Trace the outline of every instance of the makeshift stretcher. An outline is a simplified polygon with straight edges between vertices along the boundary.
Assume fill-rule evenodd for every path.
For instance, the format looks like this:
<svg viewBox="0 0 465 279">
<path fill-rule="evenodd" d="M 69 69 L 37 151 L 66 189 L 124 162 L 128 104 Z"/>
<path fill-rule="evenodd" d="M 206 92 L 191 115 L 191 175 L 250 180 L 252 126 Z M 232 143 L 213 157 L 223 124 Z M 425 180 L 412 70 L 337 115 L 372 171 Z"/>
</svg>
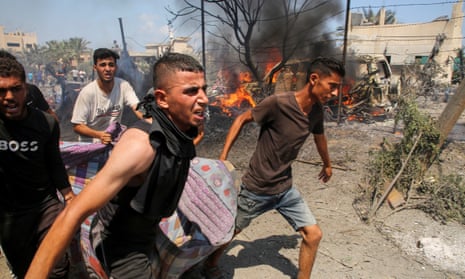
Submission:
<svg viewBox="0 0 465 279">
<path fill-rule="evenodd" d="M 219 247 L 232 239 L 234 228 L 234 221 L 236 214 L 236 189 L 238 182 L 235 171 L 232 165 L 226 161 L 197 157 L 192 160 L 187 181 L 177 209 L 172 216 L 162 219 L 159 225 L 155 248 L 159 257 L 155 272 L 158 278 L 166 279 L 178 278 L 187 270 L 204 259 Z M 68 172 L 73 191 L 77 194 L 81 191 L 103 166 L 112 148 L 104 144 L 73 142 L 62 142 L 60 146 L 62 157 Z M 80 271 L 80 278 L 108 278 L 94 251 L 90 234 L 92 221 L 96 214 L 92 214 L 82 223 L 79 237 L 80 251 L 72 251 L 72 261 L 84 261 L 87 271 Z"/>
</svg>

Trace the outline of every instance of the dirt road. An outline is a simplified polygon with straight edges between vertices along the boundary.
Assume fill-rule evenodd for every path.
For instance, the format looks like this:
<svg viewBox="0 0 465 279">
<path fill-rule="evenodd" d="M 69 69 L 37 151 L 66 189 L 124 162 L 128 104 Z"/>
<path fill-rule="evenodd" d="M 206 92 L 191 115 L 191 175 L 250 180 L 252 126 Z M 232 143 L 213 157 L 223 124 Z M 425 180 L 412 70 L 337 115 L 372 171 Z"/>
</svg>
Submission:
<svg viewBox="0 0 465 279">
<path fill-rule="evenodd" d="M 392 133 L 393 120 L 369 124 L 354 122 L 338 124 L 334 123 L 326 123 L 329 148 L 334 166 L 341 167 L 334 170 L 332 179 L 326 184 L 319 183 L 316 177 L 321 167 L 314 164 L 320 161 L 312 140 L 308 140 L 299 157 L 303 162 L 295 162 L 293 171 L 295 183 L 304 196 L 317 219 L 324 235 L 317 255 L 312 278 L 465 278 L 465 226 L 454 223 L 443 225 L 433 220 L 422 212 L 417 210 L 406 210 L 395 213 L 386 205 L 382 206 L 374 222 L 367 224 L 361 220 L 354 205 L 354 201 L 363 189 L 367 163 L 370 150 L 377 149 L 384 138 L 395 141 L 398 136 Z M 239 235 L 235 238 L 221 260 L 221 266 L 227 278 L 254 279 L 269 279 L 291 278 L 296 275 L 300 238 L 277 212 L 270 212 L 257 219 Z M 459 121 L 449 137 L 449 143 L 441 155 L 441 164 L 445 172 L 465 175 L 465 115 Z M 198 155 L 203 157 L 218 158 L 226 131 L 231 123 L 230 119 L 219 119 L 206 126 L 206 139 L 198 146 Z M 243 131 L 230 153 L 229 159 L 241 173 L 246 167 L 255 143 L 258 130 L 255 126 Z M 429 106 L 431 115 L 438 116 L 445 104 L 436 103 Z M 0 279 L 9 278 L 2 259 L 0 263 Z"/>
</svg>

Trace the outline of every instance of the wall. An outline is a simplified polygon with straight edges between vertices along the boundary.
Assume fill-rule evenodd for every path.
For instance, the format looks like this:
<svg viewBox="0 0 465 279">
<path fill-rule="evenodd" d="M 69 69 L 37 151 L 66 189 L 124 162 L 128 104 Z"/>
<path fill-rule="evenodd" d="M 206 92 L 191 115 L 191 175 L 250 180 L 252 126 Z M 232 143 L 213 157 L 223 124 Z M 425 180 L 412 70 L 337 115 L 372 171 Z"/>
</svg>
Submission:
<svg viewBox="0 0 465 279">
<path fill-rule="evenodd" d="M 452 76 L 453 64 L 451 59 L 457 57 L 457 52 L 462 46 L 462 23 L 463 19 L 462 4 L 462 0 L 458 3 L 454 4 L 450 18 L 440 18 L 434 21 L 425 23 L 376 25 L 352 25 L 349 30 L 348 35 L 348 49 L 355 52 L 358 55 L 384 55 L 390 58 L 390 62 L 393 68 L 415 63 L 416 58 L 430 56 L 435 46 L 440 46 L 436 43 L 439 36 L 443 36 L 444 39 L 434 60 L 440 64 L 447 75 L 448 81 Z"/>
</svg>

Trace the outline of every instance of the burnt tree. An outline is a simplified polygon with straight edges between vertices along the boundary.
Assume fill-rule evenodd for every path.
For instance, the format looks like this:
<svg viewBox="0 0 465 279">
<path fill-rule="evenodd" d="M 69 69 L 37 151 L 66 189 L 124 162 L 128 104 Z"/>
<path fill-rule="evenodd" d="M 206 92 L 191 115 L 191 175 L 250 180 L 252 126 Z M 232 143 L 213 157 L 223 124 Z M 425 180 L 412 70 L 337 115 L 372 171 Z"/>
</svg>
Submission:
<svg viewBox="0 0 465 279">
<path fill-rule="evenodd" d="M 250 71 L 254 81 L 262 83 L 269 69 L 268 65 L 271 61 L 274 66 L 271 77 L 283 67 L 290 58 L 314 58 L 321 55 L 332 55 L 336 52 L 332 39 L 328 37 L 329 21 L 337 18 L 342 15 L 339 1 L 333 0 L 328 1 L 294 0 L 231 0 L 227 1 L 213 0 L 206 0 L 207 8 L 203 9 L 204 13 L 211 19 L 209 35 L 221 41 L 237 55 L 237 60 Z M 197 0 L 183 0 L 183 7 L 179 12 L 169 11 L 176 17 L 191 17 L 194 12 L 202 10 Z M 218 52 L 218 60 L 223 61 L 224 57 Z"/>
</svg>

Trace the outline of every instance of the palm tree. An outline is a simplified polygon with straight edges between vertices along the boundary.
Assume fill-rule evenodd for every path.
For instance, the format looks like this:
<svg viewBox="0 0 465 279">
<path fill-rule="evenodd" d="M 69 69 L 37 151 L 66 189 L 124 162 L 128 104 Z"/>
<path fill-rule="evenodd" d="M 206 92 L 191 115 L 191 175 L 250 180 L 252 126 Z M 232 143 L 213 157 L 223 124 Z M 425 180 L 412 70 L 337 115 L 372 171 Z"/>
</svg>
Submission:
<svg viewBox="0 0 465 279">
<path fill-rule="evenodd" d="M 54 40 L 50 41 L 46 41 L 46 48 L 45 55 L 47 56 L 48 60 L 48 61 L 52 61 L 56 62 L 61 61 L 65 63 L 67 63 L 70 61 L 71 55 L 67 49 L 67 45 L 66 45 L 65 41 L 59 41 Z"/>
<path fill-rule="evenodd" d="M 376 25 L 380 23 L 379 21 L 381 9 L 375 14 L 372 8 L 371 7 L 367 8 L 369 9 L 363 8 L 363 12 L 366 22 L 376 24 Z M 396 24 L 397 22 L 395 11 L 389 9 L 385 11 L 385 19 L 384 24 Z"/>
<path fill-rule="evenodd" d="M 18 53 L 18 58 L 21 62 L 23 65 L 27 65 L 27 67 L 39 69 L 41 66 L 46 64 L 48 60 L 47 59 L 44 54 L 46 50 L 46 48 L 45 47 L 34 44 L 31 48 L 23 49 L 23 50 L 19 55 Z"/>
<path fill-rule="evenodd" d="M 77 64 L 78 66 L 81 61 L 81 55 L 87 50 L 88 50 L 87 46 L 91 43 L 82 38 L 74 37 L 75 38 L 71 38 L 67 41 L 65 43 L 70 54 L 73 60 L 74 60 L 78 63 Z"/>
</svg>

